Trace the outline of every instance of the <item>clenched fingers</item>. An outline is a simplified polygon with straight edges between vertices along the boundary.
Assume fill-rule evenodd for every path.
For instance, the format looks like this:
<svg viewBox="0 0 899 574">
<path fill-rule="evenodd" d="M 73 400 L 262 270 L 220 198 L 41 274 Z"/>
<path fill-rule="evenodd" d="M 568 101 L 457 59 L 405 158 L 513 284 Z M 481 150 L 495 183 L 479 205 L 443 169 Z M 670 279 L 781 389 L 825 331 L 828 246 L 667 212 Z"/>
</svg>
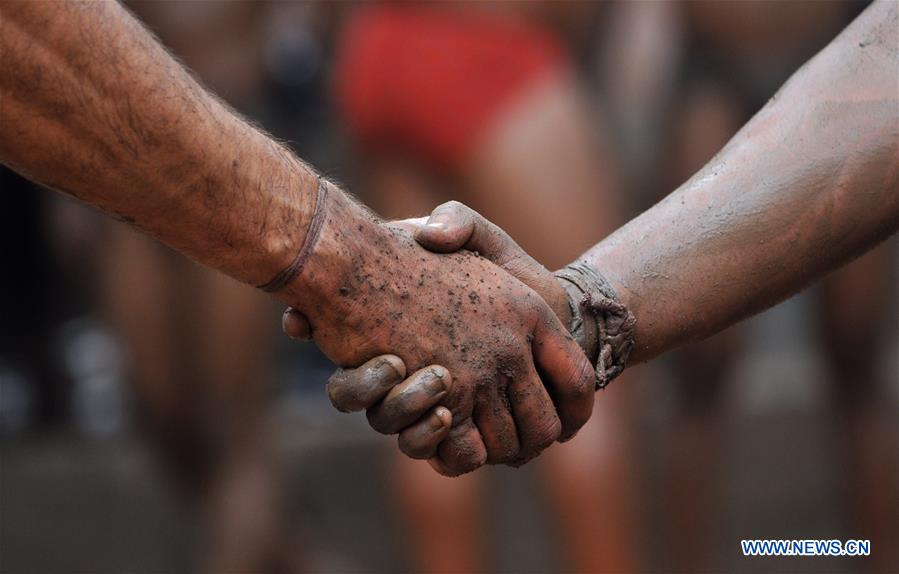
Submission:
<svg viewBox="0 0 899 574">
<path fill-rule="evenodd" d="M 434 456 L 440 444 L 450 431 L 452 424 L 452 413 L 446 408 L 441 406 L 436 408 L 416 422 L 399 433 L 398 444 L 401 452 L 414 459 L 428 459 Z"/>
<path fill-rule="evenodd" d="M 406 371 L 405 365 L 399 357 L 392 355 L 383 355 L 370 360 L 359 367 L 354 369 L 338 369 L 330 378 L 326 388 L 330 399 L 334 407 L 343 412 L 351 412 L 366 409 L 376 404 L 398 383 L 405 377 Z"/>
<path fill-rule="evenodd" d="M 437 457 L 430 459 L 429 462 L 434 469 L 446 476 L 456 476 L 473 471 L 485 464 L 487 459 L 487 451 L 480 433 L 474 423 L 470 419 L 451 429 L 447 437 L 440 444 Z"/>
<path fill-rule="evenodd" d="M 381 401 L 368 409 L 367 418 L 372 428 L 384 434 L 395 434 L 419 419 L 446 396 L 451 389 L 452 381 L 450 374 L 443 366 L 433 365 L 415 372 L 400 384 L 393 387 Z"/>
</svg>

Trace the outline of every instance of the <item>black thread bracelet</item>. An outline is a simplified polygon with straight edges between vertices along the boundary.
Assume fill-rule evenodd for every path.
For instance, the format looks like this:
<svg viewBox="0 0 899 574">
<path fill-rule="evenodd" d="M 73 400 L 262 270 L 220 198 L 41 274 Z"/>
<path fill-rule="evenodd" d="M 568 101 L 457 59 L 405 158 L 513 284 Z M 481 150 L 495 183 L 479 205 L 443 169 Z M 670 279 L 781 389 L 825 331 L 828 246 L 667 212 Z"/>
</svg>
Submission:
<svg viewBox="0 0 899 574">
<path fill-rule="evenodd" d="M 258 286 L 261 290 L 268 292 L 276 292 L 291 283 L 302 270 L 308 260 L 317 241 L 325 218 L 325 202 L 327 194 L 327 181 L 319 175 L 316 202 L 311 221 L 302 245 L 292 263 L 286 268 L 273 277 L 269 282 Z"/>
</svg>

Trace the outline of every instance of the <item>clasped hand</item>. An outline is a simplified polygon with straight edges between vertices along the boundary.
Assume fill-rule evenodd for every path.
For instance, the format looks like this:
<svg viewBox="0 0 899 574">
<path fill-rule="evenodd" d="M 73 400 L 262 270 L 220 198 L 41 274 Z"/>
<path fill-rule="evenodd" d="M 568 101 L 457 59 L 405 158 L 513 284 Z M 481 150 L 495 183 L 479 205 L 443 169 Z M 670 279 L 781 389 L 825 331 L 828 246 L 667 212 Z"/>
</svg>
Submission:
<svg viewBox="0 0 899 574">
<path fill-rule="evenodd" d="M 380 224 L 387 235 L 375 234 L 376 257 L 357 260 L 353 274 L 337 281 L 332 297 L 346 300 L 345 313 L 337 320 L 313 319 L 307 310 L 288 308 L 283 319 L 284 332 L 296 339 L 312 339 L 341 367 L 329 380 L 327 391 L 334 406 L 344 412 L 365 410 L 372 429 L 385 434 L 398 434 L 399 449 L 412 458 L 425 459 L 441 474 L 453 476 L 471 471 L 485 464 L 522 465 L 553 443 L 570 439 L 592 414 L 595 380 L 593 367 L 566 329 L 570 316 L 567 295 L 553 275 L 524 252 L 504 232 L 462 204 L 453 202 L 438 207 L 429 218 Z"/>
</svg>

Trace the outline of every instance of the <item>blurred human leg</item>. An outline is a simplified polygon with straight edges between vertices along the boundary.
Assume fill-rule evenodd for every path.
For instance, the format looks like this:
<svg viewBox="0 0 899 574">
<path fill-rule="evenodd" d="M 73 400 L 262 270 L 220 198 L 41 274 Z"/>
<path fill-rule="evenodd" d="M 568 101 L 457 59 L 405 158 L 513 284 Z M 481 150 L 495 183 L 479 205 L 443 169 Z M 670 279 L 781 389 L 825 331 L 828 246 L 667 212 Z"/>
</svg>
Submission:
<svg viewBox="0 0 899 574">
<path fill-rule="evenodd" d="M 407 533 L 409 541 L 407 548 L 414 572 L 431 573 L 473 573 L 486 571 L 486 549 L 484 544 L 485 536 L 480 506 L 483 492 L 483 473 L 476 473 L 454 478 L 449 478 L 439 475 L 424 461 L 409 459 L 397 451 L 394 458 L 394 478 L 392 482 L 400 509 L 408 526 Z"/>
<path fill-rule="evenodd" d="M 170 466 L 185 489 L 195 491 L 204 474 L 207 463 L 202 456 L 201 419 L 197 383 L 193 378 L 182 376 L 177 349 L 184 347 L 183 334 L 179 328 L 179 314 L 174 295 L 172 272 L 173 255 L 150 239 L 118 224 L 112 224 L 108 230 L 107 248 L 104 253 L 100 299 L 105 315 L 123 341 L 127 358 L 129 379 L 135 390 L 141 424 L 146 425 L 163 451 Z"/>
<path fill-rule="evenodd" d="M 190 300 L 201 294 L 203 300 L 195 303 L 198 315 L 194 319 L 201 330 L 196 342 L 196 370 L 206 385 L 206 400 L 212 407 L 210 422 L 223 449 L 219 468 L 213 477 L 207 501 L 211 538 L 209 571 L 253 571 L 276 572 L 295 570 L 298 553 L 287 538 L 286 518 L 283 513 L 281 474 L 266 413 L 270 389 L 267 378 L 271 354 L 274 312 L 269 301 L 255 289 L 204 270 L 198 270 L 198 293 L 182 293 Z"/>
<path fill-rule="evenodd" d="M 593 416 L 574 439 L 549 449 L 538 467 L 548 487 L 548 493 L 557 515 L 560 534 L 569 568 L 576 572 L 634 572 L 638 566 L 634 539 L 636 526 L 634 502 L 637 492 L 632 457 L 632 394 L 627 387 L 632 384 L 633 372 L 628 372 L 620 376 L 612 387 L 598 394 Z"/>
<path fill-rule="evenodd" d="M 889 241 L 826 278 L 821 287 L 819 302 L 819 321 L 830 378 L 835 444 L 841 459 L 842 482 L 848 496 L 852 525 L 847 532 L 848 537 L 872 540 L 872 553 L 862 566 L 873 572 L 899 572 L 899 552 L 895 543 L 899 538 L 899 438 L 896 432 L 897 408 L 896 397 L 890 395 L 881 378 L 882 355 L 890 333 L 895 338 L 895 300 L 889 299 L 896 294 L 895 265 L 896 241 Z"/>
<path fill-rule="evenodd" d="M 560 73 L 532 86 L 504 109 L 482 142 L 465 158 L 455 196 L 507 231 L 522 247 L 550 269 L 561 267 L 588 246 L 613 230 L 621 218 L 621 202 L 618 192 L 617 167 L 603 138 L 603 127 L 588 107 L 574 78 L 566 73 Z"/>
<path fill-rule="evenodd" d="M 263 417 L 267 388 L 265 374 L 270 349 L 268 332 L 274 323 L 269 302 L 249 288 L 196 266 L 130 229 L 118 225 L 111 229 L 105 268 L 104 297 L 108 317 L 123 339 L 130 361 L 130 375 L 144 422 L 185 492 L 204 507 L 210 534 L 206 564 L 214 571 L 276 571 L 284 568 L 285 555 L 280 522 L 276 465 Z"/>
<path fill-rule="evenodd" d="M 665 569 L 674 572 L 702 572 L 715 570 L 713 547 L 722 510 L 721 495 L 722 462 L 724 447 L 721 431 L 728 414 L 724 399 L 726 380 L 742 347 L 739 331 L 729 330 L 699 344 L 677 352 L 673 364 L 679 402 L 677 417 L 666 430 L 663 456 L 661 521 L 663 530 L 662 561 Z"/>
</svg>

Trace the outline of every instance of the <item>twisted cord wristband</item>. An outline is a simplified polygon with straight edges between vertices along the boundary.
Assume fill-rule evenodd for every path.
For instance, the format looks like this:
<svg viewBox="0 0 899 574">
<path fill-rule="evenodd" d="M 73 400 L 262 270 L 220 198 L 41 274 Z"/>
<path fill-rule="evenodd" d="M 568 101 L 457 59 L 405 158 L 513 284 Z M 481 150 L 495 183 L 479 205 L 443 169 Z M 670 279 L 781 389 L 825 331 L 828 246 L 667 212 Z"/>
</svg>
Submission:
<svg viewBox="0 0 899 574">
<path fill-rule="evenodd" d="M 569 303 L 572 313 L 571 332 L 595 365 L 597 390 L 605 387 L 624 370 L 629 355 L 635 343 L 634 330 L 636 321 L 632 313 L 618 301 L 618 297 L 611 285 L 593 268 L 583 263 L 573 263 L 554 273 L 569 293 Z"/>
</svg>

